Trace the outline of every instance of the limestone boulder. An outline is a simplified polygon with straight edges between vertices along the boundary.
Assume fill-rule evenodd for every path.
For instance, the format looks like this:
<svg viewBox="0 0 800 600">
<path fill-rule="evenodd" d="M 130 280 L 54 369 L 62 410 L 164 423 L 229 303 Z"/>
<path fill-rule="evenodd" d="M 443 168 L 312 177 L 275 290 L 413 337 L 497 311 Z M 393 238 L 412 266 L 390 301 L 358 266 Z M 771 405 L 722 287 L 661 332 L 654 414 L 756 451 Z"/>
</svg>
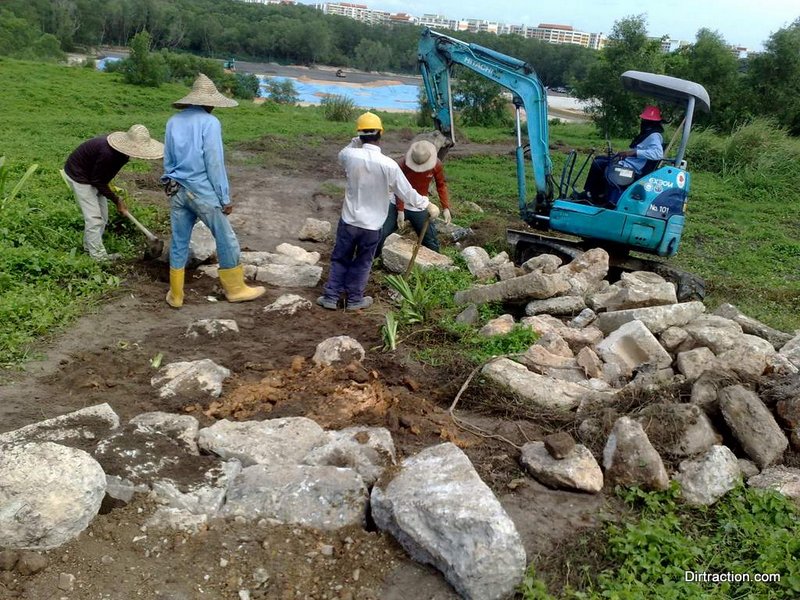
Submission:
<svg viewBox="0 0 800 600">
<path fill-rule="evenodd" d="M 487 322 L 479 331 L 478 334 L 486 337 L 491 337 L 508 334 L 513 330 L 515 323 L 513 316 L 508 313 Z"/>
<path fill-rule="evenodd" d="M 385 269 L 395 273 L 404 273 L 411 259 L 415 243 L 395 233 L 386 238 L 381 255 Z M 421 269 L 438 268 L 453 268 L 453 260 L 449 257 L 421 246 L 418 251 L 415 261 L 415 266 Z"/>
<path fill-rule="evenodd" d="M 584 445 L 576 445 L 571 454 L 562 459 L 553 458 L 546 448 L 544 442 L 535 441 L 526 443 L 523 447 L 521 453 L 521 463 L 533 477 L 545 485 L 553 488 L 583 491 L 593 493 L 601 491 L 603 486 L 603 477 L 602 470 L 589 450 Z"/>
<path fill-rule="evenodd" d="M 763 470 L 761 473 L 750 477 L 747 481 L 748 486 L 761 489 L 767 489 L 776 491 L 800 504 L 800 469 L 794 467 L 774 466 Z"/>
<path fill-rule="evenodd" d="M 724 388 L 719 393 L 719 404 L 724 419 L 748 456 L 762 469 L 782 460 L 783 452 L 787 449 L 789 442 L 769 410 L 755 393 L 739 385 Z"/>
<path fill-rule="evenodd" d="M 365 353 L 363 346 L 356 340 L 348 336 L 336 336 L 327 339 L 317 345 L 315 353 L 312 359 L 315 364 L 326 366 L 341 362 L 348 363 L 352 361 L 359 361 L 364 359 Z"/>
<path fill-rule="evenodd" d="M 277 313 L 281 315 L 293 315 L 300 311 L 304 311 L 311 310 L 313 307 L 310 301 L 301 296 L 293 294 L 283 294 L 262 310 L 266 313 Z"/>
<path fill-rule="evenodd" d="M 694 404 L 654 403 L 645 407 L 636 419 L 641 425 L 653 445 L 662 455 L 674 457 L 690 457 L 705 453 L 713 446 L 721 442 L 721 438 L 716 432 L 711 422 L 703 410 Z"/>
<path fill-rule="evenodd" d="M 391 434 L 386 428 L 356 426 L 336 431 L 326 432 L 326 438 L 323 443 L 310 451 L 303 459 L 304 464 L 314 466 L 332 466 L 352 469 L 357 472 L 369 487 L 376 482 L 387 467 L 395 464 L 396 453 Z"/>
<path fill-rule="evenodd" d="M 317 265 L 301 264 L 300 265 L 294 264 L 289 265 L 283 264 L 267 264 L 258 268 L 255 277 L 256 281 L 263 282 L 276 287 L 301 287 L 312 288 L 317 286 L 322 276 L 322 267 Z"/>
<path fill-rule="evenodd" d="M 527 272 L 540 272 L 544 274 L 554 274 L 562 264 L 562 259 L 555 255 L 547 254 L 543 254 L 531 258 L 522 264 L 522 269 Z"/>
<path fill-rule="evenodd" d="M 660 344 L 656 338 L 641 321 L 635 320 L 623 325 L 611 333 L 597 345 L 597 352 L 605 362 L 617 364 L 630 372 L 645 365 L 650 365 L 657 368 L 671 366 L 672 358 Z"/>
<path fill-rule="evenodd" d="M 184 336 L 191 338 L 207 337 L 208 338 L 216 338 L 228 334 L 235 334 L 239 332 L 238 324 L 235 320 L 229 319 L 201 319 L 193 322 L 189 325 Z"/>
<path fill-rule="evenodd" d="M 584 298 L 580 296 L 561 296 L 559 297 L 542 300 L 535 300 L 530 302 L 526 305 L 525 314 L 531 316 L 539 314 L 562 315 L 570 316 L 578 314 L 587 307 Z"/>
<path fill-rule="evenodd" d="M 474 276 L 479 277 L 489 265 L 490 257 L 487 251 L 483 248 L 479 246 L 470 246 L 461 250 L 461 255 L 465 262 L 470 273 Z"/>
<path fill-rule="evenodd" d="M 584 296 L 598 291 L 608 285 L 604 281 L 608 273 L 609 263 L 609 257 L 607 252 L 599 247 L 587 251 L 569 263 L 558 268 L 557 272 L 565 277 L 569 284 L 569 295 Z"/>
<path fill-rule="evenodd" d="M 638 271 L 629 273 L 623 273 L 620 280 L 606 290 L 591 297 L 589 304 L 596 311 L 615 311 L 662 305 L 672 305 L 678 303 L 675 286 L 656 273 L 644 271 Z"/>
<path fill-rule="evenodd" d="M 604 334 L 608 334 L 628 322 L 635 320 L 641 321 L 651 333 L 658 334 L 672 327 L 679 327 L 693 320 L 704 313 L 705 308 L 702 302 L 687 302 L 678 304 L 670 304 L 623 310 L 616 310 L 599 314 L 595 324 Z"/>
<path fill-rule="evenodd" d="M 260 464 L 275 466 L 301 464 L 311 450 L 324 444 L 327 440 L 325 433 L 317 423 L 304 417 L 288 417 L 262 421 L 231 422 L 225 419 L 218 421 L 211 426 L 200 430 L 198 436 L 198 445 L 201 449 L 215 454 L 226 460 L 237 459 L 245 466 Z"/>
<path fill-rule="evenodd" d="M 69 446 L 85 447 L 87 443 L 101 439 L 118 428 L 120 424 L 119 417 L 107 402 L 85 408 L 25 426 L 21 428 L 0 434 L 0 455 L 4 446 L 17 446 L 32 442 L 41 442 L 50 441 Z"/>
<path fill-rule="evenodd" d="M 317 242 L 324 242 L 329 240 L 332 236 L 332 224 L 327 221 L 310 218 L 306 218 L 305 222 L 298 233 L 298 239 Z"/>
<path fill-rule="evenodd" d="M 334 530 L 350 526 L 365 527 L 368 501 L 367 488 L 360 476 L 352 469 L 323 466 L 259 464 L 247 467 L 232 481 L 222 512 L 224 516 L 231 517 L 240 516 L 250 520 L 266 519 L 274 523 L 293 524 L 324 530 Z"/>
<path fill-rule="evenodd" d="M 296 263 L 301 264 L 316 265 L 319 261 L 320 257 L 320 253 L 315 251 L 310 252 L 301 247 L 285 243 L 281 243 L 276 248 L 276 253 L 292 258 Z"/>
<path fill-rule="evenodd" d="M 738 460 L 730 449 L 722 445 L 715 445 L 698 458 L 682 461 L 679 466 L 679 473 L 674 477 L 681 484 L 681 495 L 689 504 L 697 506 L 704 505 L 711 505 L 742 482 L 742 475 Z"/>
<path fill-rule="evenodd" d="M 570 288 L 564 276 L 559 273 L 547 275 L 538 272 L 534 272 L 522 276 L 488 285 L 481 285 L 456 292 L 454 298 L 456 304 L 481 304 L 511 300 L 549 298 L 564 293 Z"/>
<path fill-rule="evenodd" d="M 737 308 L 733 305 L 728 303 L 722 303 L 712 314 L 733 320 L 741 326 L 744 333 L 759 337 L 769 342 L 775 350 L 779 350 L 792 339 L 792 335 L 775 329 L 753 318 L 746 316 Z"/>
<path fill-rule="evenodd" d="M 0 530 L 2 534 L 2 546 L 7 549 L 46 549 L 58 547 L 78 536 L 98 513 L 106 488 L 106 477 L 100 465 L 86 452 L 50 442 L 41 442 L 9 447 L 0 452 Z"/>
<path fill-rule="evenodd" d="M 526 554 L 516 527 L 487 485 L 483 483 L 465 454 L 452 443 L 429 447 L 416 455 L 405 459 L 397 475 L 385 485 L 375 485 L 371 497 L 372 517 L 379 528 L 390 532 L 415 560 L 432 565 L 441 571 L 460 596 L 468 600 L 501 600 L 512 595 L 521 581 L 526 567 Z"/>
<path fill-rule="evenodd" d="M 621 417 L 615 423 L 604 448 L 603 459 L 606 481 L 612 485 L 637 486 L 647 490 L 666 490 L 670 482 L 662 460 L 650 442 L 648 437 L 639 423 L 627 417 Z"/>
<path fill-rule="evenodd" d="M 198 454 L 197 439 L 199 428 L 198 420 L 194 416 L 157 411 L 140 414 L 130 420 L 129 424 L 142 432 L 162 435 L 174 440 L 185 448 L 190 454 Z"/>
<path fill-rule="evenodd" d="M 214 397 L 219 397 L 222 391 L 222 384 L 231 374 L 230 370 L 215 363 L 209 358 L 195 361 L 184 361 L 167 364 L 151 380 L 151 385 L 157 388 L 160 398 L 183 397 L 189 397 L 199 395 Z"/>
<path fill-rule="evenodd" d="M 708 347 L 715 355 L 719 355 L 726 351 L 733 349 L 740 344 L 743 333 L 741 326 L 734 321 L 714 315 L 702 315 L 684 325 L 684 328 L 694 340 L 696 345 Z"/>
</svg>

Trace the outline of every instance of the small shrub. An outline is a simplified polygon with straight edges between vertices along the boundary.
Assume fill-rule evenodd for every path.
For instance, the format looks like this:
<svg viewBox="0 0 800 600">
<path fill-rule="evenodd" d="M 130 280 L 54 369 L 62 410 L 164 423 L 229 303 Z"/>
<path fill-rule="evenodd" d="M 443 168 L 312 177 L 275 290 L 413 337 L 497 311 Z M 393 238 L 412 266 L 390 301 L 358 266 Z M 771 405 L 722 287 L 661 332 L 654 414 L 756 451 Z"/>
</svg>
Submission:
<svg viewBox="0 0 800 600">
<path fill-rule="evenodd" d="M 265 85 L 268 99 L 273 102 L 278 104 L 295 105 L 299 100 L 298 93 L 293 81 L 289 79 L 285 79 L 281 81 L 274 79 L 269 79 Z"/>
<path fill-rule="evenodd" d="M 398 275 L 388 275 L 385 279 L 387 284 L 400 294 L 401 298 L 400 315 L 400 320 L 406 324 L 423 323 L 428 319 L 435 304 L 436 299 L 424 283 L 423 279 L 420 275 L 419 269 L 415 269 L 412 273 L 410 281 Z"/>
<path fill-rule="evenodd" d="M 386 351 L 392 351 L 396 349 L 397 345 L 397 338 L 398 322 L 394 312 L 390 311 L 385 316 L 385 322 L 381 329 L 381 334 L 383 342 L 383 349 Z"/>
<path fill-rule="evenodd" d="M 146 31 L 141 31 L 132 38 L 130 46 L 131 50 L 129 58 L 122 60 L 120 66 L 126 83 L 150 87 L 157 87 L 168 79 L 168 71 L 167 66 L 162 56 L 158 54 L 151 53 L 150 49 L 151 43 L 151 35 Z"/>
<path fill-rule="evenodd" d="M 356 108 L 354 100 L 347 96 L 343 95 L 331 95 L 324 97 L 321 103 L 324 118 L 329 121 L 342 122 L 347 122 L 351 121 L 355 118 Z"/>
</svg>

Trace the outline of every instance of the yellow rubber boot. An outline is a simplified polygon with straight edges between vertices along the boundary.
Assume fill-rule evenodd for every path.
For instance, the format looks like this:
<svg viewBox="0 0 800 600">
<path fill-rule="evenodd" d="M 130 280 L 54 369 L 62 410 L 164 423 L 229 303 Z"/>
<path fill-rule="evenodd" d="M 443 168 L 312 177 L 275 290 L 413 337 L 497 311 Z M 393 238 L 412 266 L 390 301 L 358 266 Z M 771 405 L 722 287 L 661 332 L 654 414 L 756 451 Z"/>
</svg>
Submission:
<svg viewBox="0 0 800 600">
<path fill-rule="evenodd" d="M 172 308 L 179 308 L 183 305 L 184 295 L 184 269 L 180 269 L 170 268 L 170 289 L 166 296 L 166 301 Z"/>
<path fill-rule="evenodd" d="M 220 281 L 225 292 L 226 299 L 230 302 L 241 302 L 253 300 L 263 295 L 267 290 L 262 286 L 250 287 L 245 284 L 244 279 L 243 266 L 239 265 L 230 269 L 219 269 L 218 273 Z"/>
</svg>

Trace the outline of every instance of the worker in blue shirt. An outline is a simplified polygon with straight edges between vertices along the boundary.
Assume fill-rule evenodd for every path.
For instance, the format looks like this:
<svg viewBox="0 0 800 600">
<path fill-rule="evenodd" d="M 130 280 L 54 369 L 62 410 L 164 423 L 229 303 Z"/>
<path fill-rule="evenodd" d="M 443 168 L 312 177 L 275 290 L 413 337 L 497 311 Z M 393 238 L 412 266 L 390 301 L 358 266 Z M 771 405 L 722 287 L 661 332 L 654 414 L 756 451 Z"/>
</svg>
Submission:
<svg viewBox="0 0 800 600">
<path fill-rule="evenodd" d="M 184 270 L 186 265 L 193 227 L 198 219 L 208 227 L 215 238 L 219 268 L 219 278 L 228 301 L 237 302 L 252 300 L 265 294 L 265 287 L 249 287 L 244 282 L 243 266 L 239 263 L 240 249 L 238 240 L 227 217 L 232 211 L 227 174 L 225 169 L 220 121 L 210 113 L 214 107 L 236 107 L 238 103 L 218 92 L 213 82 L 201 73 L 193 84 L 192 92 L 172 105 L 183 110 L 169 119 L 166 127 L 164 157 L 164 174 L 161 179 L 170 198 L 172 237 L 170 251 L 170 289 L 165 300 L 171 307 L 180 308 L 183 303 Z"/>
<path fill-rule="evenodd" d="M 628 150 L 624 150 L 616 155 L 620 159 L 617 165 L 633 169 L 636 178 L 640 177 L 649 161 L 658 161 L 664 158 L 662 117 L 659 109 L 654 106 L 646 106 L 640 116 L 640 132 L 632 141 Z M 578 195 L 578 199 L 595 200 L 601 201 L 605 199 L 608 189 L 606 177 L 606 171 L 612 158 L 605 156 L 598 156 L 593 161 L 588 174 L 584 188 L 584 192 Z"/>
</svg>

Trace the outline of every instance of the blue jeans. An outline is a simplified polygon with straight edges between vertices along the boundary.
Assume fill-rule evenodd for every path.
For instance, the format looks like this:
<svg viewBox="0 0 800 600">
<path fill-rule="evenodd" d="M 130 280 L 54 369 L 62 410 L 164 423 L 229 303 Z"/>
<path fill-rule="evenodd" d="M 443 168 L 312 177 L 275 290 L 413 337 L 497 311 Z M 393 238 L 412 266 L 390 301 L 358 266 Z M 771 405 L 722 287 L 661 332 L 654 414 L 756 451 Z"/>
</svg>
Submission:
<svg viewBox="0 0 800 600">
<path fill-rule="evenodd" d="M 324 296 L 329 299 L 337 301 L 342 293 L 347 293 L 347 303 L 362 301 L 370 272 L 375 251 L 381 238 L 381 231 L 365 229 L 347 224 L 340 219 L 337 229 L 336 239 L 331 258 L 330 274 L 327 282 L 324 287 Z"/>
<path fill-rule="evenodd" d="M 398 212 L 395 204 L 390 204 L 387 218 L 381 230 L 381 240 L 376 251 L 376 255 L 380 254 L 386 238 L 397 230 L 397 220 Z M 418 236 L 421 231 L 428 216 L 427 211 L 417 211 L 405 210 L 404 213 L 406 219 L 411 225 Z M 437 230 L 433 220 L 432 219 L 422 241 L 422 245 L 438 253 L 440 249 Z"/>
<path fill-rule="evenodd" d="M 199 197 L 183 187 L 171 198 L 171 211 L 170 215 L 172 234 L 170 253 L 170 268 L 180 269 L 185 268 L 187 261 L 193 227 L 198 219 L 208 227 L 215 238 L 219 267 L 223 269 L 233 268 L 239 265 L 240 249 L 238 239 L 221 207 L 217 198 Z"/>
</svg>

